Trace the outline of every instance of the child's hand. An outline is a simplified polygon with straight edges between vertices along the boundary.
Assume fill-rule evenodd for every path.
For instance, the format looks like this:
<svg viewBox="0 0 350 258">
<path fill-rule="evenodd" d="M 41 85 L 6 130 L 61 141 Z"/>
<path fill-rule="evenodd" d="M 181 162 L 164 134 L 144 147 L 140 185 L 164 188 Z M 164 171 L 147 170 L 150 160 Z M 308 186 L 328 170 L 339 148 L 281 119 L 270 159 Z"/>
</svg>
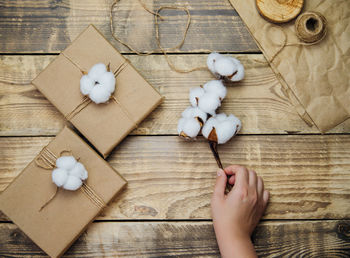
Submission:
<svg viewBox="0 0 350 258">
<path fill-rule="evenodd" d="M 255 256 L 255 251 L 250 239 L 250 236 L 257 225 L 265 210 L 269 197 L 269 192 L 264 189 L 264 184 L 262 178 L 257 176 L 254 171 L 249 171 L 241 166 L 233 165 L 224 169 L 225 171 L 219 169 L 217 179 L 211 203 L 214 227 L 220 249 L 222 256 L 228 256 L 232 257 L 234 255 L 248 257 Z M 231 191 L 225 196 L 225 191 L 227 179 L 227 175 L 231 175 L 229 183 L 234 185 Z"/>
</svg>

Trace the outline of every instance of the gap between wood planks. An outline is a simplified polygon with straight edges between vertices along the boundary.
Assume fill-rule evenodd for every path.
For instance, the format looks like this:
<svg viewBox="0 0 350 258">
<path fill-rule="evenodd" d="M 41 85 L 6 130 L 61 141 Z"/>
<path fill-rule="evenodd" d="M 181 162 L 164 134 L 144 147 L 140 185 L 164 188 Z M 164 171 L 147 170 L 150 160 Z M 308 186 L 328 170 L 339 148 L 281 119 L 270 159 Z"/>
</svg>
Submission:
<svg viewBox="0 0 350 258">
<path fill-rule="evenodd" d="M 100 220 L 102 219 L 97 219 L 92 222 L 95 223 L 164 223 L 180 223 L 184 222 L 195 223 L 205 222 L 212 223 L 213 219 L 130 219 L 126 220 L 114 219 Z M 348 218 L 342 219 L 332 219 L 326 218 L 328 219 L 261 219 L 259 223 L 259 224 L 271 222 L 277 222 L 285 223 L 294 222 L 332 222 L 337 221 L 342 222 L 346 222 L 350 223 L 350 221 Z M 15 225 L 15 223 L 10 220 L 0 220 L 0 224 L 11 224 Z"/>
<path fill-rule="evenodd" d="M 19 52 L 13 53 L 0 52 L 0 55 L 5 56 L 21 56 L 19 55 L 28 56 L 32 56 L 30 55 L 37 56 L 57 56 L 61 53 L 30 53 L 22 52 L 24 53 Z M 245 55 L 254 55 L 259 54 L 263 55 L 261 51 L 244 52 L 234 51 L 212 51 L 222 54 L 226 54 Z M 207 55 L 211 53 L 212 52 L 182 52 L 178 51 L 180 52 L 167 52 L 167 55 Z M 136 53 L 124 52 L 119 52 L 123 55 L 128 56 L 137 56 L 137 54 Z M 162 53 L 153 53 L 149 56 L 154 55 L 165 55 Z"/>
</svg>

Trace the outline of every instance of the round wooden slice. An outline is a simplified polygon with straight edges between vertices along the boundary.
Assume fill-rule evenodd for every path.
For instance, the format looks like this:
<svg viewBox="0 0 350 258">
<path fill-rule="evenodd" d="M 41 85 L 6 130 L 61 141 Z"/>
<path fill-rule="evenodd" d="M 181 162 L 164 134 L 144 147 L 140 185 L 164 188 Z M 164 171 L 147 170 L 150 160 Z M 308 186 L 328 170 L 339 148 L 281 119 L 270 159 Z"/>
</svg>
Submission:
<svg viewBox="0 0 350 258">
<path fill-rule="evenodd" d="M 256 0 L 256 4 L 259 12 L 263 17 L 269 21 L 276 23 L 282 23 L 287 22 L 293 19 L 300 13 L 303 6 L 304 1 L 302 0 Z"/>
</svg>

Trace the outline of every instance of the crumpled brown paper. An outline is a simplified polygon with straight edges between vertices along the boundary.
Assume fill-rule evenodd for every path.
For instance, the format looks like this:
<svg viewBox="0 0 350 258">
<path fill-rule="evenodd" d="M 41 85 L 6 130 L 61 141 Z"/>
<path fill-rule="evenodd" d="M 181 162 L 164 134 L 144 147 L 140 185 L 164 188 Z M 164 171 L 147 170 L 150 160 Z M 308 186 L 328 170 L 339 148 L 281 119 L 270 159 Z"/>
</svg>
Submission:
<svg viewBox="0 0 350 258">
<path fill-rule="evenodd" d="M 350 117 L 350 105 L 348 105 L 350 97 L 350 0 L 334 0 L 330 1 L 314 0 L 307 0 L 302 11 L 315 11 L 324 15 L 327 20 L 327 35 L 320 43 L 308 46 L 302 45 L 286 46 L 273 60 L 270 64 L 272 68 L 301 117 L 310 125 L 315 124 L 321 132 L 326 132 Z M 268 22 L 259 15 L 254 0 L 229 0 L 247 26 L 267 60 L 271 59 L 281 47 L 287 34 L 287 44 L 300 42 L 295 33 L 294 20 L 285 24 L 277 25 Z"/>
</svg>

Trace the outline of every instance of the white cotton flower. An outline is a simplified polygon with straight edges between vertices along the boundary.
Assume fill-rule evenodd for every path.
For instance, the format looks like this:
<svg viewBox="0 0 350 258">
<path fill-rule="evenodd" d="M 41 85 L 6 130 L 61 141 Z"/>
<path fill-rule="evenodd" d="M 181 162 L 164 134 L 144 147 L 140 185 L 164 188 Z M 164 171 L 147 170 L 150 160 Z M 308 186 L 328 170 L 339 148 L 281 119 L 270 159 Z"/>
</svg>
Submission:
<svg viewBox="0 0 350 258">
<path fill-rule="evenodd" d="M 55 184 L 59 187 L 62 187 L 67 180 L 68 176 L 68 174 L 65 169 L 64 169 L 57 168 L 52 171 L 52 179 Z"/>
<path fill-rule="evenodd" d="M 219 144 L 223 144 L 230 140 L 234 135 L 238 133 L 241 128 L 241 122 L 238 118 L 231 114 L 231 115 L 227 116 L 227 115 L 223 113 L 212 117 L 209 119 L 207 121 L 204 125 L 202 129 L 202 133 L 204 137 L 210 140 L 218 141 L 216 142 Z M 208 138 L 212 137 L 212 139 Z M 215 129 L 215 131 L 212 130 Z"/>
<path fill-rule="evenodd" d="M 235 64 L 237 68 L 237 72 L 230 78 L 228 79 L 231 81 L 236 82 L 234 81 L 239 81 L 243 79 L 245 74 L 244 72 L 244 68 L 240 61 L 238 59 L 231 57 L 230 57 L 231 59 Z"/>
<path fill-rule="evenodd" d="M 113 93 L 115 89 L 115 77 L 113 73 L 111 72 L 105 72 L 100 77 L 98 81 L 99 85 L 103 85 L 103 86 L 109 93 Z"/>
<path fill-rule="evenodd" d="M 67 180 L 63 186 L 63 188 L 67 190 L 74 191 L 78 189 L 82 186 L 82 180 L 79 178 L 74 176 L 68 175 L 68 176 Z"/>
<path fill-rule="evenodd" d="M 73 168 L 77 162 L 75 158 L 72 156 L 62 156 L 56 160 L 56 167 L 61 168 L 67 170 L 69 170 Z"/>
<path fill-rule="evenodd" d="M 214 68 L 216 72 L 222 76 L 230 76 L 234 73 L 235 73 L 237 68 L 236 67 L 235 63 L 228 57 L 223 57 L 219 59 L 214 63 Z"/>
<path fill-rule="evenodd" d="M 82 163 L 76 161 L 76 159 L 72 156 L 62 156 L 56 160 L 56 167 L 52 172 L 52 181 L 58 186 L 56 187 L 61 187 L 65 189 L 74 191 L 78 189 L 82 186 L 82 181 L 88 179 L 88 173 Z"/>
<path fill-rule="evenodd" d="M 183 117 L 179 119 L 177 131 L 178 130 L 178 135 L 188 138 L 194 138 L 198 135 L 201 128 L 201 125 L 197 118 L 185 118 Z"/>
<path fill-rule="evenodd" d="M 80 80 L 80 89 L 83 95 L 88 95 L 91 90 L 92 90 L 95 85 L 95 82 L 87 75 L 83 75 Z"/>
<path fill-rule="evenodd" d="M 86 170 L 83 164 L 79 162 L 77 162 L 75 166 L 70 170 L 69 175 L 77 177 L 81 179 L 82 180 L 86 180 L 88 175 Z"/>
<path fill-rule="evenodd" d="M 198 135 L 203 124 L 204 123 L 206 122 L 207 118 L 207 114 L 201 110 L 197 107 L 191 107 L 191 106 L 187 108 L 182 112 L 182 116 L 179 121 L 178 124 L 177 130 L 179 135 L 184 137 L 187 138 L 194 138 Z"/>
<path fill-rule="evenodd" d="M 90 91 L 89 95 L 90 99 L 97 104 L 104 103 L 108 101 L 111 95 L 111 93 L 107 90 L 100 84 L 98 84 L 93 87 L 94 88 Z"/>
<path fill-rule="evenodd" d="M 88 75 L 92 80 L 97 81 L 99 80 L 100 76 L 106 72 L 107 72 L 106 66 L 102 63 L 97 63 L 99 64 L 96 64 L 89 70 Z"/>
<path fill-rule="evenodd" d="M 214 74 L 216 73 L 214 66 L 214 65 L 216 61 L 217 60 L 222 57 L 222 55 L 218 53 L 214 52 L 210 54 L 209 53 L 207 60 L 207 66 L 210 71 Z"/>
<path fill-rule="evenodd" d="M 204 123 L 205 123 L 207 119 L 207 114 L 197 107 L 187 107 L 182 113 L 182 117 L 187 118 L 200 118 L 203 124 Z"/>
<path fill-rule="evenodd" d="M 108 101 L 111 95 L 115 90 L 115 78 L 113 73 L 108 71 L 107 70 L 105 64 L 99 63 L 93 66 L 89 71 L 87 75 L 83 75 L 80 81 L 80 90 L 83 95 L 88 95 L 91 100 L 97 104 L 104 103 Z"/>
<path fill-rule="evenodd" d="M 221 106 L 221 104 L 220 97 L 215 93 L 209 92 L 205 92 L 205 94 L 199 98 L 198 103 L 198 107 L 203 111 L 211 115 L 215 115 L 215 112 L 217 108 Z"/>
<path fill-rule="evenodd" d="M 220 54 L 216 53 L 212 53 L 208 55 L 207 62 L 208 69 L 214 74 L 217 78 L 226 80 L 227 81 L 239 81 L 243 79 L 244 77 L 244 68 L 243 66 L 238 59 L 232 57 L 224 56 Z"/>
<path fill-rule="evenodd" d="M 205 90 L 201 87 L 190 88 L 189 98 L 191 105 L 194 107 L 198 106 L 198 102 L 199 98 L 203 96 L 205 92 Z"/>
<path fill-rule="evenodd" d="M 220 98 L 220 100 L 222 100 L 226 97 L 227 91 L 226 87 L 224 85 L 221 80 L 214 80 L 207 82 L 203 87 L 206 92 L 211 92 L 217 94 Z"/>
</svg>

